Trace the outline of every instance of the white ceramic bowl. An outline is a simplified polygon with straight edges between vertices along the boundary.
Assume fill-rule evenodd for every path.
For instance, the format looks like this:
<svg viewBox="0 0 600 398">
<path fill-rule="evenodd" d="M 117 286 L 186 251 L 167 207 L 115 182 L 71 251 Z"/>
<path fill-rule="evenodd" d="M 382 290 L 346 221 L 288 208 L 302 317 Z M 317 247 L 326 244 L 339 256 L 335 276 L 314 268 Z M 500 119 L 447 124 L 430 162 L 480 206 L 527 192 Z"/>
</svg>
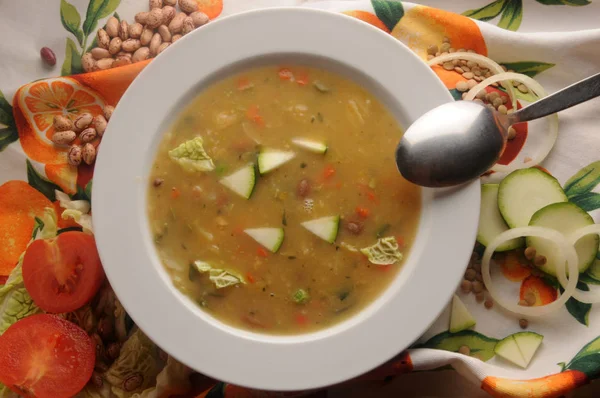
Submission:
<svg viewBox="0 0 600 398">
<path fill-rule="evenodd" d="M 219 322 L 174 288 L 155 251 L 146 214 L 148 175 L 162 133 L 185 103 L 211 82 L 242 69 L 266 63 L 298 63 L 327 68 L 357 81 L 382 100 L 405 128 L 426 111 L 453 98 L 429 68 L 403 44 L 378 29 L 350 17 L 322 11 L 297 8 L 279 8 L 243 13 L 212 22 L 180 40 L 146 67 L 125 93 L 112 117 L 102 143 L 95 169 L 93 193 L 93 220 L 100 255 L 112 287 L 137 325 L 161 347 L 179 360 L 200 372 L 217 379 L 248 387 L 273 390 L 295 390 L 316 388 L 340 382 L 369 371 L 399 353 L 419 337 L 442 311 L 458 284 L 473 247 L 478 219 L 480 194 L 478 181 L 457 189 L 441 191 L 423 190 L 421 222 L 415 242 L 399 275 L 376 301 L 354 317 L 323 331 L 295 336 L 270 336 L 237 329 Z"/>
</svg>

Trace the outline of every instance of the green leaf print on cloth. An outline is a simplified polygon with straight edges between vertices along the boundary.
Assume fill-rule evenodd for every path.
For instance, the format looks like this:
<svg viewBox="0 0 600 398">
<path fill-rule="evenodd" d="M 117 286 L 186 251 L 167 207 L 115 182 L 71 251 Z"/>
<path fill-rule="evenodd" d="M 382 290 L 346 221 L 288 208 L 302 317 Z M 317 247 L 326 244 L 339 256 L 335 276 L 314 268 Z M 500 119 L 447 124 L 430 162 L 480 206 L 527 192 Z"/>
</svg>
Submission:
<svg viewBox="0 0 600 398">
<path fill-rule="evenodd" d="M 465 346 L 469 347 L 471 355 L 485 362 L 495 356 L 494 349 L 499 339 L 491 338 L 477 332 L 470 330 L 464 330 L 457 333 L 443 332 L 431 338 L 427 341 L 412 348 L 431 348 L 444 350 L 454 352 L 458 352 L 460 347 Z"/>
<path fill-rule="evenodd" d="M 55 194 L 55 190 L 61 190 L 61 188 L 56 185 L 45 178 L 37 172 L 29 160 L 26 160 L 27 172 L 27 179 L 29 184 L 34 188 L 40 192 L 45 196 L 52 202 L 56 200 Z"/>
<path fill-rule="evenodd" d="M 377 16 L 386 26 L 391 32 L 397 24 L 404 14 L 404 10 L 402 5 L 399 1 L 379 0 L 371 0 L 372 6 Z"/>
<path fill-rule="evenodd" d="M 600 335 L 584 346 L 573 358 L 569 363 L 564 366 L 563 370 L 577 370 L 586 374 L 590 379 L 595 378 L 600 374 Z"/>
<path fill-rule="evenodd" d="M 487 21 L 492 19 L 496 17 L 501 13 L 503 9 L 505 4 L 505 0 L 498 0 L 481 8 L 477 9 L 469 10 L 465 11 L 462 15 L 475 19 L 483 21 Z"/>
<path fill-rule="evenodd" d="M 501 15 L 497 26 L 508 30 L 514 31 L 518 30 L 521 24 L 523 16 L 523 0 L 496 0 L 480 8 L 467 10 L 462 15 L 482 21 L 490 21 Z M 587 0 L 536 0 L 539 4 L 550 5 L 584 6 L 592 3 Z"/>
<path fill-rule="evenodd" d="M 108 16 L 115 11 L 118 6 L 119 6 L 120 0 L 90 0 L 88 6 L 86 14 L 86 18 L 83 24 L 83 31 L 86 36 L 95 31 L 97 24 L 99 20 Z"/>
<path fill-rule="evenodd" d="M 596 161 L 583 168 L 569 179 L 564 186 L 564 190 L 568 197 L 571 198 L 575 196 L 590 192 L 600 183 L 600 161 Z"/>
<path fill-rule="evenodd" d="M 80 45 L 82 45 L 83 41 L 84 34 L 80 27 L 81 22 L 81 18 L 76 8 L 71 4 L 64 0 L 61 0 L 60 7 L 60 11 L 61 21 L 64 28 L 71 33 L 76 37 Z"/>
<path fill-rule="evenodd" d="M 504 66 L 509 70 L 513 70 L 517 73 L 525 74 L 530 77 L 534 77 L 538 74 L 555 66 L 555 64 L 542 62 L 530 61 L 521 61 L 523 62 L 505 63 L 500 63 Z"/>
<path fill-rule="evenodd" d="M 70 38 L 66 38 L 65 56 L 61 70 L 61 76 L 67 76 L 84 72 L 81 62 L 82 56 L 96 46 L 96 36 L 95 32 L 99 20 L 108 16 L 119 6 L 121 0 L 90 0 L 87 8 L 85 20 L 81 26 L 81 17 L 76 7 L 69 3 L 65 0 L 61 0 L 60 7 L 61 21 L 64 28 L 76 37 L 77 43 Z M 119 19 L 116 11 L 113 15 Z M 91 44 L 88 44 L 91 38 Z"/>
<path fill-rule="evenodd" d="M 500 19 L 498 26 L 507 30 L 516 31 L 520 26 L 522 19 L 522 13 L 523 7 L 522 0 L 507 0 Z"/>
<path fill-rule="evenodd" d="M 559 5 L 578 6 L 584 6 L 590 4 L 591 2 L 587 0 L 536 0 L 538 3 L 546 5 Z"/>
<path fill-rule="evenodd" d="M 80 55 L 76 44 L 69 38 L 66 39 L 65 59 L 61 68 L 61 75 L 66 76 L 74 74 L 82 73 L 83 69 L 81 63 L 81 55 Z"/>
<path fill-rule="evenodd" d="M 585 326 L 589 326 L 589 313 L 592 307 L 592 304 L 580 302 L 573 297 L 570 297 L 565 304 L 565 306 L 569 313 L 580 323 Z M 587 284 L 579 280 L 577 284 L 577 289 L 584 291 L 588 291 L 590 290 Z M 561 286 L 560 290 L 561 294 L 565 291 Z"/>
<path fill-rule="evenodd" d="M 600 184 L 600 161 L 597 161 L 583 168 L 569 179 L 564 186 L 564 190 L 570 201 L 576 204 L 586 211 L 592 211 L 600 208 L 600 194 L 592 191 L 595 188 Z"/>
<path fill-rule="evenodd" d="M 5 98 L 1 90 L 0 93 L 0 153 L 10 144 L 18 140 L 18 133 L 16 127 L 14 123 L 12 106 L 9 103 Z"/>
</svg>

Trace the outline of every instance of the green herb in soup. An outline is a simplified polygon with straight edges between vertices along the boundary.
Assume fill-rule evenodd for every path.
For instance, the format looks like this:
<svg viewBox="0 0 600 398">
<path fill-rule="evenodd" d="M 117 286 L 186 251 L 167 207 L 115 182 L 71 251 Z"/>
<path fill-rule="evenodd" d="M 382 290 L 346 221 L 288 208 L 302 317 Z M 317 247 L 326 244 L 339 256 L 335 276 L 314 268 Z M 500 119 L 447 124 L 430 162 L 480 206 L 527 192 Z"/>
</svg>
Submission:
<svg viewBox="0 0 600 398">
<path fill-rule="evenodd" d="M 402 178 L 395 167 L 394 150 L 403 133 L 394 118 L 376 98 L 355 83 L 325 70 L 302 67 L 281 68 L 273 66 L 254 69 L 218 82 L 199 94 L 165 134 L 152 167 L 148 193 L 148 214 L 156 248 L 176 287 L 216 318 L 230 325 L 263 333 L 292 334 L 311 332 L 328 327 L 362 310 L 381 294 L 395 277 L 413 241 L 420 214 L 420 189 Z"/>
</svg>

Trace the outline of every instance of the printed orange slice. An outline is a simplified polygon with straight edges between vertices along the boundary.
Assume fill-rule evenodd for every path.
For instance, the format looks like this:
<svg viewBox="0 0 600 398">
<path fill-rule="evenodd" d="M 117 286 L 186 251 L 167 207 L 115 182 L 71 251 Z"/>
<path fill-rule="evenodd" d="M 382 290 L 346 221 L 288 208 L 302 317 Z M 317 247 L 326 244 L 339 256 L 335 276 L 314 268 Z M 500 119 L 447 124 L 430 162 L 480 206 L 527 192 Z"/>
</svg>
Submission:
<svg viewBox="0 0 600 398">
<path fill-rule="evenodd" d="M 407 11 L 390 33 L 395 37 L 403 42 L 425 60 L 427 53 L 427 47 L 431 45 L 441 45 L 445 36 L 449 38 L 451 46 L 456 49 L 470 49 L 481 55 L 487 55 L 487 47 L 477 24 L 469 18 L 453 13 L 434 8 L 423 6 L 415 6 Z"/>
<path fill-rule="evenodd" d="M 556 300 L 558 294 L 556 288 L 549 285 L 541 278 L 533 275 L 526 277 L 523 281 L 520 288 L 520 292 L 519 296 L 520 300 L 525 300 L 527 294 L 533 294 L 536 300 L 533 306 L 539 306 L 546 305 Z"/>
<path fill-rule="evenodd" d="M 500 264 L 501 270 L 504 276 L 508 279 L 515 282 L 519 282 L 528 277 L 531 273 L 531 269 L 523 264 L 523 259 L 520 258 L 519 253 L 513 250 L 506 253 L 497 257 L 496 261 Z"/>
<path fill-rule="evenodd" d="M 31 238 L 35 222 L 34 217 L 42 217 L 45 207 L 53 207 L 52 203 L 42 194 L 30 186 L 27 182 L 13 180 L 0 185 L 0 248 L 0 275 L 8 275 L 12 270 L 18 261 L 19 257 L 25 250 Z"/>
<path fill-rule="evenodd" d="M 354 17 L 362 21 L 370 24 L 388 33 L 390 32 L 384 23 L 375 15 L 366 11 L 355 10 L 351 11 L 346 11 L 342 13 Z"/>
<path fill-rule="evenodd" d="M 22 148 L 29 158 L 46 165 L 46 172 L 49 179 L 57 184 L 67 193 L 72 193 L 76 191 L 77 169 L 67 164 L 67 155 L 68 147 L 60 147 L 53 144 L 51 138 L 54 133 L 53 118 L 58 115 L 63 115 L 73 119 L 85 111 L 94 115 L 102 114 L 105 101 L 98 93 L 82 85 L 76 79 L 65 77 L 34 82 L 20 88 L 15 97 L 15 120 L 19 133 L 19 137 Z"/>
</svg>

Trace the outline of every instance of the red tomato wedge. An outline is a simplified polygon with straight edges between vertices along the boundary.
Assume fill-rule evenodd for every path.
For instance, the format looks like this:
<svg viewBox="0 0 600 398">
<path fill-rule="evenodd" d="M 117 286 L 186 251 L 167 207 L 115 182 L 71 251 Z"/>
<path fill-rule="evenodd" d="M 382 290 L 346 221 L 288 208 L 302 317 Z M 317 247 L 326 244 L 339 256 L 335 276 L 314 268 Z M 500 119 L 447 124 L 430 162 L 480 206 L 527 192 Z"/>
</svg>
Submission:
<svg viewBox="0 0 600 398">
<path fill-rule="evenodd" d="M 17 394 L 25 397 L 50 398 L 72 397 L 85 387 L 93 372 L 95 361 L 95 347 L 92 340 L 82 328 L 55 315 L 45 314 L 38 314 L 23 319 L 10 326 L 0 338 L 0 381 Z"/>
<path fill-rule="evenodd" d="M 104 274 L 94 239 L 90 235 L 76 231 L 64 232 L 53 239 L 33 241 L 25 252 L 22 268 L 24 283 L 26 288 L 36 305 L 47 312 L 58 313 L 71 312 L 81 307 L 90 301 L 99 289 L 104 279 Z"/>
</svg>

